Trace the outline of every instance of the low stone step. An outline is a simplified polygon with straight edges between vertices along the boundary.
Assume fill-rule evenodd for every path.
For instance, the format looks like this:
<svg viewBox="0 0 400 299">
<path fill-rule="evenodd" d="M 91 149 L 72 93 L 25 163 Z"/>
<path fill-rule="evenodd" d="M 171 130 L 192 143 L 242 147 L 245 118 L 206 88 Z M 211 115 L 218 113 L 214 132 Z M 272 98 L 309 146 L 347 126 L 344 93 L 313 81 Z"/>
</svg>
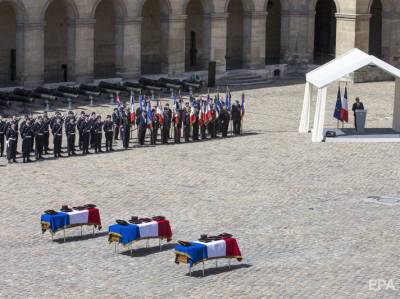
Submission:
<svg viewBox="0 0 400 299">
<path fill-rule="evenodd" d="M 262 78 L 261 76 L 257 75 L 239 75 L 235 76 L 224 76 L 223 79 L 230 80 L 235 80 L 252 79 L 257 79 Z"/>
</svg>

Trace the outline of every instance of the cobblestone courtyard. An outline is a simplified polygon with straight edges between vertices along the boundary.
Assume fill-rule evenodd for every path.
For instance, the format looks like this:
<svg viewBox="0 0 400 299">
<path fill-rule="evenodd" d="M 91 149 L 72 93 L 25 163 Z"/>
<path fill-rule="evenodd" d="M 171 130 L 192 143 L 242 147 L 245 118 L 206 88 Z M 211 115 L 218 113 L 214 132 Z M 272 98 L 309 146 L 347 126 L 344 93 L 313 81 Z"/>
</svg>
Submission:
<svg viewBox="0 0 400 299">
<path fill-rule="evenodd" d="M 46 161 L 39 163 L 8 165 L 2 159 L 0 169 L 1 176 L 0 243 L 0 297 L 167 297 L 222 297 L 351 298 L 400 297 L 399 227 L 400 206 L 379 205 L 365 201 L 368 196 L 400 196 L 399 185 L 400 170 L 398 162 L 400 144 L 311 144 L 311 136 L 297 133 L 304 88 L 304 84 L 290 85 L 247 90 L 247 110 L 242 137 L 187 144 L 139 148 L 113 153 Z M 231 232 L 238 238 L 245 261 L 229 270 L 225 261 L 217 271 L 213 262 L 207 264 L 206 277 L 201 277 L 201 267 L 195 268 L 192 278 L 188 276 L 186 267 L 174 263 L 173 245 L 166 245 L 160 253 L 155 240 L 153 250 L 137 249 L 133 256 L 114 253 L 104 233 L 94 238 L 72 238 L 80 234 L 79 228 L 67 231 L 67 243 L 52 242 L 49 234 L 41 235 L 39 217 L 45 209 L 59 207 L 63 204 L 77 205 L 91 202 L 97 204 L 101 211 L 104 230 L 117 219 L 125 219 L 133 215 L 145 216 L 164 215 L 172 221 L 175 240 L 192 240 L 205 233 Z M 360 96 L 370 113 L 367 123 L 368 127 L 391 127 L 391 113 L 393 104 L 394 82 L 349 85 L 349 98 Z M 396 290 L 369 291 L 369 281 L 374 279 L 393 280 Z M 327 126 L 336 126 L 332 116 L 336 98 L 336 86 L 331 86 L 327 109 Z M 240 92 L 233 92 L 233 98 L 240 99 Z"/>
</svg>

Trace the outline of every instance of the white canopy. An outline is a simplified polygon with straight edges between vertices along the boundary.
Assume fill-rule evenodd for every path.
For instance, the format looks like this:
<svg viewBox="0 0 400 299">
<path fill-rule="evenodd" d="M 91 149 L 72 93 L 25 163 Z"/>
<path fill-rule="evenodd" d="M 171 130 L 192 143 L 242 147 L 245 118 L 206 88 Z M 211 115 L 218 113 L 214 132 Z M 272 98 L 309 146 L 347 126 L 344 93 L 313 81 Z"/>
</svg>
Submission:
<svg viewBox="0 0 400 299">
<path fill-rule="evenodd" d="M 323 142 L 323 134 L 325 111 L 327 90 L 327 86 L 332 83 L 351 73 L 369 65 L 374 65 L 396 77 L 396 84 L 395 101 L 393 117 L 393 129 L 400 132 L 400 70 L 381 60 L 360 50 L 355 48 L 320 67 L 310 72 L 306 76 L 306 82 L 303 106 L 299 130 L 300 134 L 309 132 L 310 107 L 311 103 L 313 87 L 317 88 L 317 99 L 314 120 L 314 124 L 312 132 L 312 142 Z"/>
</svg>

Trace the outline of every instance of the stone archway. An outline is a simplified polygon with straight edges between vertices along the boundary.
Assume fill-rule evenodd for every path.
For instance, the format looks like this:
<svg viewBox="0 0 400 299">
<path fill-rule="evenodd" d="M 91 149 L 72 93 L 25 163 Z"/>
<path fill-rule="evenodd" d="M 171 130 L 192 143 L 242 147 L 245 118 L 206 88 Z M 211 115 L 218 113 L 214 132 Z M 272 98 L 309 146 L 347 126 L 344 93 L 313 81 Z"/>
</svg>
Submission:
<svg viewBox="0 0 400 299">
<path fill-rule="evenodd" d="M 191 71 L 205 69 L 206 67 L 207 61 L 205 61 L 205 32 L 204 11 L 203 6 L 201 0 L 190 0 L 187 6 L 186 12 L 187 16 L 185 34 L 185 71 Z"/>
<path fill-rule="evenodd" d="M 0 85 L 8 85 L 12 83 L 17 81 L 17 57 L 16 53 L 17 45 L 17 17 L 16 12 L 14 8 L 11 3 L 7 2 L 0 2 L 0 35 L 1 39 L 0 48 Z"/>
<path fill-rule="evenodd" d="M 226 69 L 238 69 L 242 68 L 243 64 L 243 25 L 244 9 L 243 5 L 242 0 L 230 0 L 227 10 L 229 15 L 227 21 L 226 60 Z"/>
<path fill-rule="evenodd" d="M 281 5 L 280 0 L 268 0 L 267 8 L 266 31 L 266 43 L 265 52 L 266 64 L 280 64 L 281 48 Z"/>
<path fill-rule="evenodd" d="M 96 19 L 94 30 L 94 78 L 103 78 L 115 76 L 116 72 L 116 17 L 117 15 L 115 6 L 112 0 L 102 0 L 97 6 L 95 12 L 95 21 Z"/>
<path fill-rule="evenodd" d="M 379 58 L 382 58 L 382 4 L 380 0 L 373 0 L 371 7 L 370 31 L 369 29 L 370 34 L 369 39 L 369 53 Z"/>
<path fill-rule="evenodd" d="M 73 80 L 74 76 L 74 65 L 75 43 L 75 23 L 76 15 L 70 2 L 66 0 L 55 0 L 50 3 L 45 12 L 44 43 L 44 78 L 45 82 L 60 82 Z"/>
<path fill-rule="evenodd" d="M 322 64 L 327 62 L 335 58 L 336 48 L 336 19 L 335 15 L 337 10 L 334 0 L 318 0 L 316 6 L 315 23 L 314 46 L 314 63 L 318 64 Z"/>
</svg>

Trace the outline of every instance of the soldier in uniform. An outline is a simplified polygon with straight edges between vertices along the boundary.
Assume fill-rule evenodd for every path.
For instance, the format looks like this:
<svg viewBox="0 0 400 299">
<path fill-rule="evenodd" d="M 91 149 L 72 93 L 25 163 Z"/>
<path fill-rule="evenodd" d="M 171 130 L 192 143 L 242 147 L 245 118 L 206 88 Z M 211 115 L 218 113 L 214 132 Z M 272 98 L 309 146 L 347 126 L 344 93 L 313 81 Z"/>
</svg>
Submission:
<svg viewBox="0 0 400 299">
<path fill-rule="evenodd" d="M 160 122 L 160 120 L 157 114 L 156 113 L 156 109 L 153 108 L 152 111 L 152 116 L 153 114 L 152 121 L 151 138 L 151 145 L 156 145 L 157 138 L 158 134 L 158 131 L 161 125 Z"/>
<path fill-rule="evenodd" d="M 117 108 L 114 108 L 113 115 L 112 113 L 112 118 L 114 125 L 114 136 L 115 140 L 118 140 L 119 133 L 121 122 L 121 118 Z"/>
<path fill-rule="evenodd" d="M 17 126 L 15 122 L 11 122 L 9 127 L 6 132 L 7 153 L 7 159 L 10 164 L 12 160 L 15 164 L 17 162 L 16 159 L 16 145 L 18 136 L 18 132 L 16 128 Z"/>
<path fill-rule="evenodd" d="M 91 126 L 90 131 L 90 147 L 91 149 L 95 148 L 96 138 L 95 130 L 94 126 L 97 118 L 95 112 L 92 112 L 90 117 L 89 122 Z"/>
<path fill-rule="evenodd" d="M 45 127 L 43 122 L 43 118 L 40 116 L 39 116 L 36 121 L 34 126 L 35 144 L 35 156 L 36 160 L 41 160 L 43 159 L 42 154 L 43 156 L 43 147 L 44 133 Z"/>
<path fill-rule="evenodd" d="M 2 115 L 0 115 L 0 157 L 3 157 L 4 149 L 5 140 L 6 126 L 7 124 L 5 120 L 4 120 Z"/>
<path fill-rule="evenodd" d="M 195 120 L 192 126 L 193 131 L 192 134 L 192 140 L 194 141 L 198 141 L 199 139 L 199 110 L 197 108 L 193 107 L 190 109 L 195 109 L 195 110 L 194 114 L 196 119 Z"/>
<path fill-rule="evenodd" d="M 61 149 L 62 131 L 63 127 L 62 126 L 61 120 L 60 118 L 56 118 L 53 124 L 52 129 L 53 138 L 54 150 L 53 149 L 54 156 L 55 158 L 62 157 L 61 153 Z"/>
<path fill-rule="evenodd" d="M 241 112 L 240 105 L 238 101 L 236 101 L 236 102 L 232 107 L 231 116 L 232 114 L 233 128 L 233 133 L 236 135 L 240 135 L 241 129 Z"/>
<path fill-rule="evenodd" d="M 123 110 L 121 123 L 122 125 L 122 129 L 121 131 L 123 143 L 123 147 L 126 149 L 129 147 L 130 131 L 131 126 L 129 118 L 129 115 L 124 111 Z"/>
<path fill-rule="evenodd" d="M 50 125 L 50 121 L 46 112 L 43 116 L 43 146 L 45 154 L 48 154 L 49 149 Z"/>
<path fill-rule="evenodd" d="M 169 123 L 167 125 L 167 130 L 168 128 L 167 135 L 167 139 L 170 139 L 171 138 L 170 133 L 171 127 L 172 111 L 169 107 L 169 103 L 166 103 L 164 109 L 164 116 L 166 112 L 167 116 L 168 114 Z M 164 118 L 165 120 L 165 115 Z"/>
<path fill-rule="evenodd" d="M 96 121 L 94 125 L 95 135 L 95 151 L 96 153 L 101 152 L 103 152 L 101 148 L 102 139 L 103 127 L 103 122 L 101 121 L 101 117 L 102 116 L 98 115 Z"/>
<path fill-rule="evenodd" d="M 223 105 L 219 116 L 220 126 L 221 124 L 222 137 L 227 137 L 230 120 L 230 116 L 228 111 L 226 109 L 225 105 Z"/>
<path fill-rule="evenodd" d="M 207 125 L 207 129 L 209 134 L 211 138 L 216 138 L 216 112 L 213 105 L 211 105 L 211 119 Z"/>
<path fill-rule="evenodd" d="M 76 155 L 75 150 L 76 129 L 75 119 L 76 118 L 69 118 L 69 120 L 67 124 L 66 125 L 66 129 L 65 127 L 67 138 L 67 146 L 68 156 L 75 155 Z"/>
<path fill-rule="evenodd" d="M 140 145 L 144 145 L 146 132 L 148 124 L 147 121 L 147 115 L 146 111 L 143 110 L 142 112 L 137 119 L 137 125 L 139 134 L 138 139 Z"/>
<path fill-rule="evenodd" d="M 173 120 L 172 120 L 174 123 L 174 135 L 175 143 L 179 144 L 180 143 L 182 126 L 182 122 L 183 110 L 182 111 L 181 109 L 177 111 L 175 116 Z"/>
<path fill-rule="evenodd" d="M 21 124 L 20 130 L 20 134 L 22 139 L 22 147 L 23 163 L 29 162 L 33 162 L 30 159 L 31 147 L 31 143 L 34 136 L 33 127 L 29 118 L 27 118 L 25 122 Z"/>
<path fill-rule="evenodd" d="M 185 141 L 185 142 L 189 142 L 190 134 L 190 118 L 189 105 L 187 102 L 184 109 L 182 112 L 182 113 L 183 133 Z"/>
<path fill-rule="evenodd" d="M 78 141 L 79 149 L 82 150 L 83 146 L 83 128 L 82 124 L 84 121 L 85 117 L 85 113 L 86 112 L 82 111 L 80 116 L 77 121 L 76 125 L 78 130 Z"/>
<path fill-rule="evenodd" d="M 113 133 L 114 129 L 113 126 L 113 122 L 110 115 L 107 115 L 106 119 L 103 126 L 103 129 L 105 133 L 106 143 L 106 152 L 113 151 L 114 151 L 112 147 L 113 141 Z"/>
<path fill-rule="evenodd" d="M 171 120 L 170 111 L 169 106 L 168 108 L 167 105 L 164 107 L 163 116 L 164 122 L 162 126 L 161 134 L 162 144 L 167 144 L 168 142 L 169 137 L 169 133 L 171 126 Z"/>
<path fill-rule="evenodd" d="M 83 155 L 90 154 L 89 149 L 90 132 L 91 126 L 88 115 L 86 115 L 84 120 L 81 125 L 82 129 L 82 135 L 83 139 L 82 146 L 82 153 Z"/>
<path fill-rule="evenodd" d="M 9 124 L 10 124 L 10 126 L 13 124 L 15 124 L 15 129 L 17 133 L 16 140 L 13 144 L 15 148 L 15 153 L 18 154 L 20 153 L 17 151 L 17 147 L 19 135 L 18 133 L 19 131 L 19 119 L 14 115 L 13 115 L 11 120 Z"/>
</svg>

